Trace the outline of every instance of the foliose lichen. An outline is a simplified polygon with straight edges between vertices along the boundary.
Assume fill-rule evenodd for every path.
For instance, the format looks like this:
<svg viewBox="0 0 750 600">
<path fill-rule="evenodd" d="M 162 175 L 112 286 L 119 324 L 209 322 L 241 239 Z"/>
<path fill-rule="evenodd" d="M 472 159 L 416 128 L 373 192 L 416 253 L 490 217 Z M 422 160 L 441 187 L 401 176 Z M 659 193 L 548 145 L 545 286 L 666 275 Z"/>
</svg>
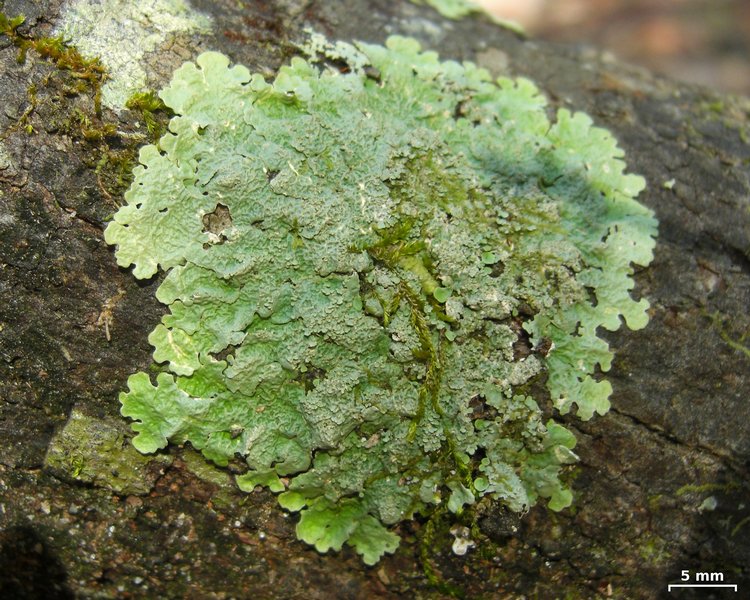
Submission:
<svg viewBox="0 0 750 600">
<path fill-rule="evenodd" d="M 182 66 L 159 96 L 176 115 L 158 144 L 143 147 L 127 201 L 104 232 L 108 243 L 117 245 L 117 262 L 141 279 L 168 272 L 156 295 L 170 310 L 150 336 L 155 361 L 166 365 L 154 383 L 146 372 L 132 375 L 121 398 L 123 415 L 134 419 L 135 447 L 146 454 L 186 440 L 219 466 L 240 455 L 249 469 L 235 480 L 244 491 L 261 484 L 278 493 L 281 506 L 300 513 L 297 536 L 322 552 L 351 544 L 369 565 L 398 546 L 399 537 L 387 527 L 443 502 L 454 513 L 487 495 L 520 512 L 544 498 L 554 511 L 571 504 L 571 491 L 559 480 L 562 466 L 575 461 L 573 434 L 563 426 L 542 417 L 539 401 L 528 394 L 529 384 L 545 376 L 552 402 L 562 414 L 575 407 L 582 420 L 607 412 L 610 383 L 591 374 L 609 369 L 612 355 L 596 328 L 644 327 L 648 303 L 630 298 L 632 266 L 651 262 L 656 223 L 651 212 L 634 199 L 645 186 L 642 177 L 624 173 L 623 153 L 607 131 L 593 126 L 589 116 L 560 109 L 554 122 L 548 119 L 545 99 L 528 79 L 493 79 L 471 63 L 442 62 L 412 39 L 391 37 L 385 46 L 331 43 L 315 35 L 307 47 L 308 59 L 294 58 L 271 83 L 211 51 Z"/>
</svg>

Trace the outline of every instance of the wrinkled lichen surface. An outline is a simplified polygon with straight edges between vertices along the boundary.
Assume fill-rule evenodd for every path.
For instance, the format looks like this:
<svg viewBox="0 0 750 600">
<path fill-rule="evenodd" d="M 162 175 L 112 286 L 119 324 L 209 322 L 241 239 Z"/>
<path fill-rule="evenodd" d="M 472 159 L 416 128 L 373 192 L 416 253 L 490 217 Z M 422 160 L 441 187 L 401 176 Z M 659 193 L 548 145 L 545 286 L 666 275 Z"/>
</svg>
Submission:
<svg viewBox="0 0 750 600">
<path fill-rule="evenodd" d="M 553 510 L 568 506 L 572 496 L 559 477 L 562 466 L 575 460 L 573 435 L 560 425 L 545 419 L 528 385 L 544 376 L 555 407 L 586 419 L 609 408 L 610 383 L 591 377 L 596 369 L 608 370 L 612 356 L 596 328 L 618 329 L 622 316 L 632 329 L 645 326 L 647 302 L 630 298 L 632 264 L 650 263 L 656 226 L 652 213 L 634 200 L 645 184 L 641 177 L 626 174 L 622 154 L 609 132 L 594 127 L 587 115 L 560 110 L 551 124 L 544 99 L 530 80 L 493 79 L 470 63 L 443 62 L 407 38 L 391 38 L 386 46 L 331 44 L 314 35 L 306 50 L 310 60 L 296 58 L 270 83 L 217 53 L 207 53 L 178 70 L 161 97 L 176 114 L 160 144 L 143 148 L 133 186 L 104 236 L 117 247 L 117 260 L 141 279 L 169 271 L 156 296 L 171 309 L 150 337 L 156 361 L 167 366 L 153 382 L 147 373 L 134 374 L 121 398 L 123 414 L 136 420 L 134 446 L 146 453 L 186 440 L 220 466 L 240 454 L 250 469 L 236 480 L 243 490 L 262 484 L 279 493 L 281 506 L 301 513 L 297 536 L 323 551 L 349 543 L 371 564 L 398 545 L 398 537 L 386 527 L 443 502 L 454 513 L 486 494 L 519 512 L 545 497 Z"/>
</svg>

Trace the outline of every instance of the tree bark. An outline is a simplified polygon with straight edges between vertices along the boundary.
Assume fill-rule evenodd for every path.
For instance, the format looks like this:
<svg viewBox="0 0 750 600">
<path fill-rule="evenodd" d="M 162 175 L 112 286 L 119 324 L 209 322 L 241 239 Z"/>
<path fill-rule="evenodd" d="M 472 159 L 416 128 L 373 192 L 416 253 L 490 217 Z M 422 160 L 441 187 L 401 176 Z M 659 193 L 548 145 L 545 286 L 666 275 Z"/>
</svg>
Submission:
<svg viewBox="0 0 750 600">
<path fill-rule="evenodd" d="M 145 110 L 97 111 L 98 80 L 81 80 L 81 65 L 71 67 L 27 41 L 51 36 L 66 6 L 54 1 L 3 3 L 6 16 L 27 16 L 14 35 L 0 36 L 0 425 L 0 597 L 324 598 L 653 598 L 668 597 L 667 584 L 680 582 L 681 574 L 722 573 L 724 581 L 750 590 L 750 348 L 750 224 L 750 101 L 668 81 L 594 51 L 529 40 L 478 15 L 449 22 L 428 7 L 395 0 L 260 0 L 249 2 L 193 0 L 192 6 L 212 17 L 210 32 L 174 34 L 144 57 L 149 85 L 159 88 L 181 62 L 210 47 L 255 70 L 271 73 L 289 59 L 306 26 L 335 39 L 383 43 L 388 34 L 411 35 L 445 59 L 472 60 L 497 75 L 528 76 L 550 97 L 552 106 L 584 111 L 618 137 L 631 171 L 645 175 L 649 185 L 639 200 L 655 210 L 661 226 L 653 264 L 636 275 L 636 293 L 651 301 L 651 321 L 645 330 L 606 334 L 616 356 L 609 378 L 614 388 L 611 413 L 588 422 L 561 418 L 578 436 L 574 507 L 556 515 L 539 506 L 517 521 L 496 507 L 486 507 L 473 534 L 478 545 L 465 556 L 452 555 L 449 521 L 415 521 L 399 525 L 402 547 L 370 569 L 349 550 L 323 556 L 294 537 L 294 517 L 284 517 L 271 493 L 242 494 L 227 485 L 228 475 L 205 466 L 192 449 L 171 447 L 157 460 L 94 465 L 90 448 L 130 448 L 117 397 L 130 373 L 150 367 L 152 350 L 146 339 L 165 310 L 153 296 L 159 281 L 142 284 L 118 267 L 101 231 L 116 209 L 139 145 L 148 140 L 147 118 L 165 123 L 166 115 Z M 712 592 L 682 590 L 680 598 L 710 598 Z M 84 438 L 70 438 L 72 423 L 84 423 Z M 119 471 L 113 479 L 96 475 L 101 468 Z M 28 45 L 24 62 L 18 62 L 19 46 Z"/>
</svg>

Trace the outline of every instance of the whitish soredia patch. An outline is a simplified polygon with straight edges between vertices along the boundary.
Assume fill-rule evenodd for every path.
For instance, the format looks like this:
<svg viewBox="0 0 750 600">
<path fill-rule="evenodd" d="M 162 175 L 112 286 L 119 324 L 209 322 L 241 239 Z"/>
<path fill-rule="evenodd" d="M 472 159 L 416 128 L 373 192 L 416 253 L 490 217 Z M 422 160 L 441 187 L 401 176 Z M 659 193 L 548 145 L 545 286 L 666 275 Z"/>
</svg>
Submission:
<svg viewBox="0 0 750 600">
<path fill-rule="evenodd" d="M 656 224 L 651 212 L 633 199 L 645 185 L 642 177 L 624 174 L 623 154 L 607 131 L 593 127 L 589 117 L 560 110 L 554 124 L 546 116 L 545 100 L 529 80 L 493 79 L 471 63 L 442 62 L 411 39 L 391 37 L 386 46 L 331 44 L 316 36 L 307 49 L 311 59 L 294 58 L 270 83 L 217 53 L 206 53 L 181 67 L 160 97 L 176 114 L 158 145 L 144 147 L 127 200 L 106 230 L 106 241 L 117 246 L 117 261 L 141 279 L 169 271 L 156 296 L 171 310 L 150 336 L 155 360 L 166 365 L 154 383 L 146 372 L 134 374 L 121 398 L 123 415 L 134 419 L 134 446 L 145 453 L 187 440 L 220 466 L 241 455 L 249 470 L 236 479 L 242 490 L 263 484 L 278 493 L 283 508 L 301 512 L 297 535 L 323 552 L 350 544 L 371 564 L 397 547 L 398 537 L 387 527 L 442 502 L 455 513 L 485 494 L 520 512 L 544 497 L 555 511 L 571 503 L 571 493 L 558 479 L 563 464 L 575 461 L 573 435 L 561 425 L 543 420 L 538 401 L 528 395 L 529 382 L 544 374 L 553 403 L 562 414 L 574 407 L 583 420 L 608 409 L 609 382 L 590 377 L 596 368 L 608 370 L 612 356 L 596 328 L 618 329 L 622 315 L 631 328 L 645 327 L 647 302 L 630 298 L 632 266 L 651 262 Z"/>
<path fill-rule="evenodd" d="M 127 99 L 134 93 L 142 90 L 147 82 L 147 68 L 143 61 L 146 54 L 154 51 L 171 36 L 180 33 L 209 32 L 211 22 L 209 17 L 192 9 L 185 0 L 141 0 L 136 2 L 129 0 L 72 0 L 64 11 L 58 31 L 84 55 L 98 57 L 107 69 L 108 79 L 102 90 L 102 101 L 106 106 L 116 109 L 123 108 Z"/>
</svg>

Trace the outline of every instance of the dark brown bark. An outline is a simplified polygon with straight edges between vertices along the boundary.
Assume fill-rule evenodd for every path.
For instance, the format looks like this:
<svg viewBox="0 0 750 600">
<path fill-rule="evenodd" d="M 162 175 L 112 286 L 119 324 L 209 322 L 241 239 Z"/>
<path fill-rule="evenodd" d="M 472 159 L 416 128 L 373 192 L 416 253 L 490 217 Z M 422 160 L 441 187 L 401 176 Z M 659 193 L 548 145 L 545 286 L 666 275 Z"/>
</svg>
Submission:
<svg viewBox="0 0 750 600">
<path fill-rule="evenodd" d="M 151 350 L 146 339 L 164 311 L 153 295 L 158 281 L 139 285 L 129 273 L 118 269 L 101 232 L 124 186 L 119 178 L 138 147 L 126 134 L 136 131 L 137 110 L 96 116 L 92 86 L 75 88 L 76 76 L 30 49 L 25 64 L 17 63 L 17 46 L 8 35 L 0 38 L 0 126 L 5 154 L 0 153 L 0 593 L 6 597 L 329 598 L 441 598 L 452 590 L 466 598 L 566 597 L 667 598 L 667 583 L 679 581 L 681 571 L 723 573 L 725 581 L 750 590 L 750 401 L 750 352 L 741 338 L 750 331 L 750 102 L 662 80 L 588 51 L 527 40 L 480 17 L 445 22 L 431 9 L 393 0 L 272 0 L 240 3 L 193 1 L 193 5 L 214 16 L 213 36 L 180 39 L 152 59 L 152 85 L 160 85 L 182 58 L 212 47 L 253 69 L 271 71 L 287 59 L 306 26 L 335 39 L 383 42 L 387 32 L 414 36 L 443 57 L 476 61 L 497 74 L 523 75 L 535 81 L 556 105 L 584 111 L 618 136 L 632 171 L 645 175 L 649 185 L 640 200 L 656 211 L 661 227 L 653 265 L 638 273 L 636 293 L 651 300 L 651 322 L 644 331 L 607 334 L 617 358 L 608 376 L 614 388 L 612 412 L 586 423 L 564 419 L 578 434 L 581 461 L 574 473 L 575 507 L 556 515 L 538 507 L 519 521 L 491 508 L 479 520 L 478 546 L 465 557 L 452 556 L 448 521 L 402 523 L 403 543 L 396 554 L 367 569 L 351 551 L 322 556 L 294 538 L 293 517 L 284 518 L 271 494 L 228 492 L 214 474 L 205 474 L 191 449 L 169 448 L 167 463 L 142 467 L 147 488 L 103 487 L 100 481 L 54 467 L 46 455 L 55 431 L 61 431 L 73 409 L 98 424 L 97 437 L 120 440 L 126 428 L 116 397 L 131 372 L 149 368 Z M 4 2 L 4 13 L 28 16 L 19 33 L 37 39 L 48 34 L 59 15 L 59 2 Z M 77 110 L 93 119 L 85 128 L 70 119 Z M 684 591 L 681 598 L 722 596 Z"/>
</svg>

